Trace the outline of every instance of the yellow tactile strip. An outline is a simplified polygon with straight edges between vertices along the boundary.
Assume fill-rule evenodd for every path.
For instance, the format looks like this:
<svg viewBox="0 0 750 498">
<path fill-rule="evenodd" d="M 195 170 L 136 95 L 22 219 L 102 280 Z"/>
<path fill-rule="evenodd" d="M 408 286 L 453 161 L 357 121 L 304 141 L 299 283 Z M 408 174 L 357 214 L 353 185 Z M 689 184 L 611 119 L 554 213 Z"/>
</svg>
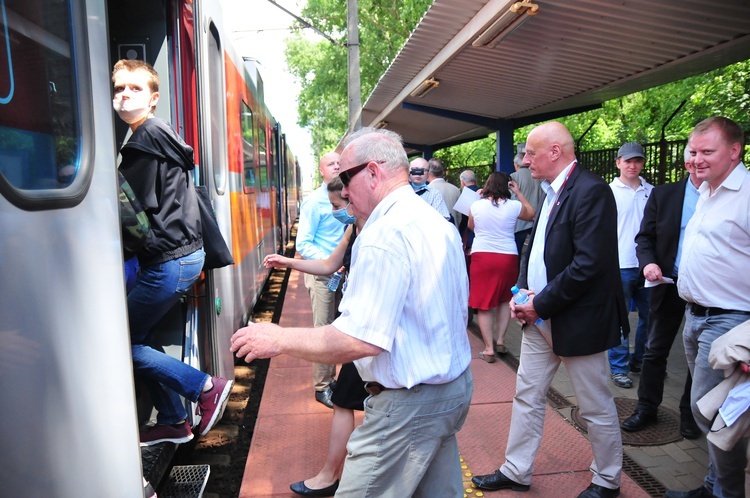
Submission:
<svg viewBox="0 0 750 498">
<path fill-rule="evenodd" d="M 471 480 L 473 475 L 463 457 L 459 455 L 461 470 L 463 479 L 464 491 L 464 498 L 479 497 L 483 497 L 484 495 L 483 491 L 480 490 L 475 487 Z"/>
</svg>

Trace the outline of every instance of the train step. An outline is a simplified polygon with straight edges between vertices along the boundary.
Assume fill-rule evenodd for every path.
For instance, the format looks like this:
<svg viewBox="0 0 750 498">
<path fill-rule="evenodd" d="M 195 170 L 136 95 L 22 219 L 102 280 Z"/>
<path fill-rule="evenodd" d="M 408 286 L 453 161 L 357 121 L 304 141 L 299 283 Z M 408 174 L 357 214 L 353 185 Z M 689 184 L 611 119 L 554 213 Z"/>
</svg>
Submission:
<svg viewBox="0 0 750 498">
<path fill-rule="evenodd" d="M 159 498 L 199 498 L 203 495 L 210 473 L 210 466 L 206 464 L 200 465 L 192 465 L 174 466 L 171 471 L 168 480 L 158 494 Z"/>
</svg>

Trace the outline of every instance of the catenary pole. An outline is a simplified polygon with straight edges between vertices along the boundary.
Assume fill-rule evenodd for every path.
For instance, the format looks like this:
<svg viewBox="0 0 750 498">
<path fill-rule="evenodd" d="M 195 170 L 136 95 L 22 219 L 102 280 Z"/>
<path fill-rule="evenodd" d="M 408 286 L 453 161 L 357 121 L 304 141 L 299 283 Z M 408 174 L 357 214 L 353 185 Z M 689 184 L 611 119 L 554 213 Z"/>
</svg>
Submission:
<svg viewBox="0 0 750 498">
<path fill-rule="evenodd" d="M 358 5 L 357 0 L 347 0 L 347 30 L 348 38 L 347 47 L 348 69 L 348 104 L 349 132 L 355 131 L 362 127 L 361 118 L 361 99 L 360 76 L 359 42 L 358 29 Z"/>
</svg>

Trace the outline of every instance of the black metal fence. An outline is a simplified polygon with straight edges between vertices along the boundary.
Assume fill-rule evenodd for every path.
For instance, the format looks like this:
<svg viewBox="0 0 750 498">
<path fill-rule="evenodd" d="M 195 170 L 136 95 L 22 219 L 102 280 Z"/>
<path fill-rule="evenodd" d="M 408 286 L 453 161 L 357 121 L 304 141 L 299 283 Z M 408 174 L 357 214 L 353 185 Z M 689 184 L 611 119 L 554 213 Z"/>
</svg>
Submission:
<svg viewBox="0 0 750 498">
<path fill-rule="evenodd" d="M 648 182 L 655 186 L 680 180 L 686 176 L 687 172 L 684 166 L 684 149 L 688 140 L 661 141 L 643 144 L 646 156 L 646 162 L 641 174 Z M 616 166 L 617 148 L 592 151 L 578 151 L 577 155 L 579 162 L 588 169 L 600 175 L 608 183 L 620 175 Z"/>
<path fill-rule="evenodd" d="M 641 174 L 648 182 L 655 186 L 677 181 L 688 175 L 684 165 L 684 149 L 687 143 L 687 139 L 663 141 L 642 144 L 646 154 L 646 162 Z M 576 155 L 581 165 L 598 174 L 608 183 L 620 175 L 616 165 L 616 156 L 618 148 L 589 151 L 577 151 Z M 487 165 L 475 165 L 467 168 L 475 172 L 478 185 L 482 186 L 491 172 L 496 168 L 494 164 Z M 460 187 L 459 174 L 468 167 L 448 168 L 446 172 L 447 180 Z M 750 133 L 745 132 L 745 153 L 750 146 Z"/>
</svg>

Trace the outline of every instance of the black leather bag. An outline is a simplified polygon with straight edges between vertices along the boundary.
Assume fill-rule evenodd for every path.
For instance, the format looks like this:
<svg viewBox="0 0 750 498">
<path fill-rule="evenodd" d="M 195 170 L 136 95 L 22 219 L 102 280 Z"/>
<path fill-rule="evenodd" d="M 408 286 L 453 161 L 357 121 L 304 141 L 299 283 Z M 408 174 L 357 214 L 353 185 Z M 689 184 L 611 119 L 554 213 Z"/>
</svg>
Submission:
<svg viewBox="0 0 750 498">
<path fill-rule="evenodd" d="M 211 202 L 208 190 L 206 186 L 195 186 L 198 201 L 201 219 L 203 244 L 206 255 L 203 269 L 207 270 L 219 268 L 226 266 L 233 265 L 234 261 L 231 252 L 226 243 L 220 231 Z"/>
</svg>

